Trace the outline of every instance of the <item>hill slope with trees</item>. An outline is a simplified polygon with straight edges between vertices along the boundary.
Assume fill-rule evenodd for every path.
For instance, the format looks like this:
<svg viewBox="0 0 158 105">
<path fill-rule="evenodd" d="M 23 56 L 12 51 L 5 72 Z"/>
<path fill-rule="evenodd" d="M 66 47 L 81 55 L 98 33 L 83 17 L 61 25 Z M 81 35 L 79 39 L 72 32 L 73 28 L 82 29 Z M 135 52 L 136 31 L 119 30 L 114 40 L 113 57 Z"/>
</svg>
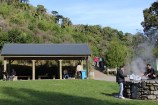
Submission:
<svg viewBox="0 0 158 105">
<path fill-rule="evenodd" d="M 141 34 L 143 33 L 137 33 L 133 35 L 129 33 L 124 33 L 121 31 L 119 31 L 110 27 L 103 27 L 99 25 L 85 25 L 81 24 L 77 25 L 73 24 L 69 18 L 63 16 L 56 11 L 52 10 L 52 12 L 48 13 L 46 9 L 43 5 L 39 5 L 36 7 L 34 7 L 28 3 L 28 0 L 0 0 L 0 49 L 2 49 L 3 45 L 6 43 L 88 43 L 92 51 L 92 57 L 96 56 L 113 59 L 110 57 L 121 56 L 120 59 L 130 57 L 133 51 L 130 49 L 134 49 L 140 42 L 145 40 L 147 38 Z M 122 63 L 126 60 L 122 61 L 118 61 L 120 60 L 119 57 L 117 62 L 113 61 L 112 60 L 113 64 L 107 62 L 109 66 L 113 67 L 115 65 L 121 65 L 118 62 L 122 62 Z M 120 52 L 122 54 L 112 55 L 110 53 L 110 51 L 112 51 L 115 50 L 116 52 Z M 113 45 L 119 45 L 120 47 L 116 49 Z M 121 50 L 125 48 L 127 50 Z"/>
</svg>

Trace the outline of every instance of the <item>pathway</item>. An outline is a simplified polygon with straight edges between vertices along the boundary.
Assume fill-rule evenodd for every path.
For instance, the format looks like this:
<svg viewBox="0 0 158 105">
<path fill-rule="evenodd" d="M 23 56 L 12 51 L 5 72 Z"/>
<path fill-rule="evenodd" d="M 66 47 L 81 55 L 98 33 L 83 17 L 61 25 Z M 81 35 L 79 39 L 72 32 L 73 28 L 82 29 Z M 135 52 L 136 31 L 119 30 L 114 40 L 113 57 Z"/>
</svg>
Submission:
<svg viewBox="0 0 158 105">
<path fill-rule="evenodd" d="M 116 81 L 116 77 L 112 75 L 110 75 L 104 74 L 104 73 L 97 70 L 93 70 L 94 72 L 94 79 L 96 80 L 100 80 L 111 81 L 115 82 Z"/>
</svg>

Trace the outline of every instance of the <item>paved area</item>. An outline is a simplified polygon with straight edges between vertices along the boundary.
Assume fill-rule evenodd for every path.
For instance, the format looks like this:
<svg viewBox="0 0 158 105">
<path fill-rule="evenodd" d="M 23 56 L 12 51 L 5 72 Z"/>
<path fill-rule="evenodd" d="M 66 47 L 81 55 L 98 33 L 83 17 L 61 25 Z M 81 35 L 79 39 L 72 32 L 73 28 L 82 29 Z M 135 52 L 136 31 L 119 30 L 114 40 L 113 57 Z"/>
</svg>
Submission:
<svg viewBox="0 0 158 105">
<path fill-rule="evenodd" d="M 96 80 L 100 80 L 109 81 L 116 82 L 116 76 L 114 75 L 109 75 L 105 74 L 102 72 L 101 72 L 98 70 L 93 69 L 94 73 L 94 79 Z M 125 79 L 126 80 L 128 80 L 127 76 Z"/>
<path fill-rule="evenodd" d="M 116 76 L 112 75 L 110 75 L 104 74 L 104 73 L 97 70 L 93 70 L 94 72 L 94 79 L 96 80 L 100 80 L 111 81 L 115 82 L 116 80 Z"/>
</svg>

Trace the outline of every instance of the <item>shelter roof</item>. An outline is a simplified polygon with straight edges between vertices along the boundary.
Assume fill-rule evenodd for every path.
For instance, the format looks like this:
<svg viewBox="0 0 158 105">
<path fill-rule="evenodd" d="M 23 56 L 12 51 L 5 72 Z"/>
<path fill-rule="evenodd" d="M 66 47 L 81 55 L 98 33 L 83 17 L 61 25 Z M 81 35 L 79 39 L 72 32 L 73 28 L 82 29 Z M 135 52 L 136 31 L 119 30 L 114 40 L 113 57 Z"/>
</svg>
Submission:
<svg viewBox="0 0 158 105">
<path fill-rule="evenodd" d="M 38 56 L 61 56 L 59 57 L 64 56 L 90 56 L 91 54 L 91 52 L 89 46 L 86 44 L 4 44 L 3 48 L 2 49 L 1 56 L 5 57 L 10 56 L 18 57 L 21 56 L 26 56 L 24 57 L 31 56 L 31 57 Z"/>
</svg>

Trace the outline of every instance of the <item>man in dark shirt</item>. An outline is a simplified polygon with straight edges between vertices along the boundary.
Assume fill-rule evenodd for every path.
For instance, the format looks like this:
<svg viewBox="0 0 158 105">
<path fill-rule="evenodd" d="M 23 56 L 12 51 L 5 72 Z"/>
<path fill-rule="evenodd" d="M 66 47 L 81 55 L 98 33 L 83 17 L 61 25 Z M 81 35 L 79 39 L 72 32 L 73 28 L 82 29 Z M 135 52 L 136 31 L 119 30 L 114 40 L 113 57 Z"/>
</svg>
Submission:
<svg viewBox="0 0 158 105">
<path fill-rule="evenodd" d="M 120 66 L 120 67 L 117 72 L 116 79 L 116 81 L 119 85 L 119 92 L 118 97 L 122 99 L 126 99 L 123 97 L 123 89 L 124 85 L 123 87 L 125 79 L 124 72 L 124 66 Z"/>
<path fill-rule="evenodd" d="M 151 66 L 150 64 L 147 64 L 146 72 L 143 74 L 146 76 L 150 79 L 154 79 L 155 77 L 154 70 Z"/>
</svg>

